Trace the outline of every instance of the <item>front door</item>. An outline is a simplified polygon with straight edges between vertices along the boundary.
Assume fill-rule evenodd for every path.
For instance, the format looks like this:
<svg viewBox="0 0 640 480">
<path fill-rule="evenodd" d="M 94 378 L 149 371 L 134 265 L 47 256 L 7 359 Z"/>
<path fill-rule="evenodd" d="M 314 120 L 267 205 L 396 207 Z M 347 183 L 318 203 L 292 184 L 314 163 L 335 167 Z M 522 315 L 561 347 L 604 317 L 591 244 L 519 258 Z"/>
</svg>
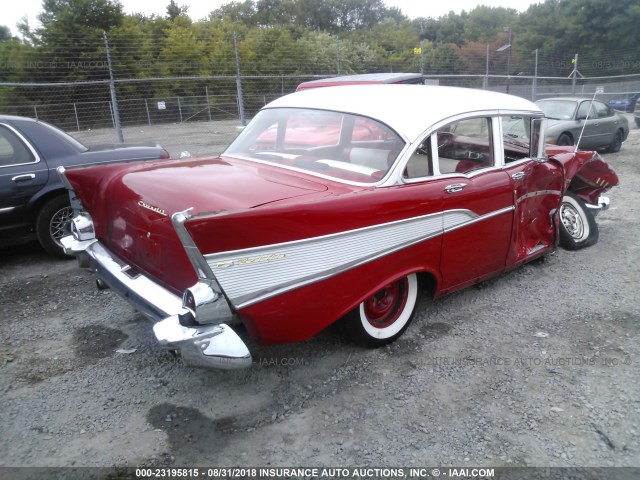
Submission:
<svg viewBox="0 0 640 480">
<path fill-rule="evenodd" d="M 548 250 L 554 247 L 556 234 L 555 225 L 555 215 L 560 205 L 563 176 L 558 166 L 551 162 L 528 159 L 506 166 L 505 170 L 512 182 L 515 209 L 514 214 L 513 239 L 507 262 L 508 266 L 521 263 L 534 256 L 542 250 Z"/>
<path fill-rule="evenodd" d="M 489 277 L 504 270 L 511 234 L 513 214 L 512 188 L 510 180 L 500 166 L 495 153 L 494 127 L 490 116 L 459 120 L 443 127 L 431 136 L 437 141 L 432 142 L 442 190 L 443 220 L 443 237 L 441 261 L 442 288 L 445 292 L 457 289 Z"/>
</svg>

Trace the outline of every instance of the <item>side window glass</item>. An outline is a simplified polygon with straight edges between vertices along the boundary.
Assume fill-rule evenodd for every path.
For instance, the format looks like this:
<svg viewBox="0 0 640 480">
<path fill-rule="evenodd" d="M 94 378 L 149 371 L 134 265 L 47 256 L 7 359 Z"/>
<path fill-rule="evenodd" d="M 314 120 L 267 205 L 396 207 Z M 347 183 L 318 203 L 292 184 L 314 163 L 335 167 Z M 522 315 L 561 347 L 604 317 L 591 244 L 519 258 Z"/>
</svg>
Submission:
<svg viewBox="0 0 640 480">
<path fill-rule="evenodd" d="M 433 163 L 432 159 L 431 142 L 432 137 L 428 137 L 416 150 L 411 157 L 408 162 L 403 175 L 404 178 L 411 179 L 420 178 L 430 176 L 433 174 Z"/>
<path fill-rule="evenodd" d="M 595 118 L 605 118 L 609 116 L 610 116 L 610 110 L 608 106 L 600 102 L 594 102 L 594 107 L 596 114 Z"/>
<path fill-rule="evenodd" d="M 477 169 L 489 167 L 494 165 L 494 158 L 491 138 L 492 138 L 490 118 L 472 118 L 451 123 L 439 129 L 434 136 L 437 146 L 439 171 L 443 174 L 452 173 L 467 173 Z"/>
<path fill-rule="evenodd" d="M 12 131 L 5 127 L 0 125 L 0 167 L 14 165 L 32 163 L 36 160 L 32 153 L 27 147 Z"/>
<path fill-rule="evenodd" d="M 589 101 L 585 101 L 580 104 L 577 114 L 576 119 L 585 119 L 590 109 L 590 103 Z"/>
<path fill-rule="evenodd" d="M 531 117 L 523 116 L 502 116 L 500 118 L 502 125 L 504 152 L 505 163 L 513 162 L 521 159 L 530 157 L 530 151 L 532 131 L 532 126 Z"/>
</svg>

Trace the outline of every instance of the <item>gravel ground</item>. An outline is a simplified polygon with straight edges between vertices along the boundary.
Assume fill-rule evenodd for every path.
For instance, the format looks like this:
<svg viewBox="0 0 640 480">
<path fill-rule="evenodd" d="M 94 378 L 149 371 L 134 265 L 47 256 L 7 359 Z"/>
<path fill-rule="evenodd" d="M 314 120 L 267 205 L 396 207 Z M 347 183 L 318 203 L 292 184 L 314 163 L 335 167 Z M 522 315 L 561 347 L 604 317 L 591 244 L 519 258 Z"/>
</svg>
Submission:
<svg viewBox="0 0 640 480">
<path fill-rule="evenodd" d="M 13 466 L 416 466 L 640 466 L 640 305 L 638 301 L 640 214 L 640 130 L 634 129 L 620 153 L 605 155 L 621 178 L 621 185 L 610 192 L 612 207 L 598 217 L 601 238 L 596 246 L 577 252 L 559 250 L 545 259 L 435 302 L 425 301 L 409 331 L 393 345 L 372 351 L 348 343 L 335 327 L 302 344 L 264 347 L 251 345 L 255 363 L 251 369 L 229 372 L 186 369 L 177 358 L 156 346 L 150 324 L 110 291 L 96 291 L 91 275 L 77 268 L 75 262 L 49 259 L 35 245 L 0 250 L 0 467 Z"/>
</svg>

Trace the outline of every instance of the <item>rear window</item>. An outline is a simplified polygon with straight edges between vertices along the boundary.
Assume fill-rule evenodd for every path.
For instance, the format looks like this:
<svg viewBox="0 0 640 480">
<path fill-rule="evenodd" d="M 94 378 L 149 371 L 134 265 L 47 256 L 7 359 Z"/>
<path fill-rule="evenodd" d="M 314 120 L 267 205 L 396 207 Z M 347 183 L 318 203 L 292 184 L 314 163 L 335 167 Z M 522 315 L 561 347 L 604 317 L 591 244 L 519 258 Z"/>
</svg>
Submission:
<svg viewBox="0 0 640 480">
<path fill-rule="evenodd" d="M 395 132 L 385 125 L 373 119 L 339 112 L 309 109 L 282 108 L 262 110 L 226 151 L 225 154 L 278 165 L 312 174 L 349 182 L 362 183 L 376 183 L 386 175 L 404 146 L 404 142 Z"/>
</svg>

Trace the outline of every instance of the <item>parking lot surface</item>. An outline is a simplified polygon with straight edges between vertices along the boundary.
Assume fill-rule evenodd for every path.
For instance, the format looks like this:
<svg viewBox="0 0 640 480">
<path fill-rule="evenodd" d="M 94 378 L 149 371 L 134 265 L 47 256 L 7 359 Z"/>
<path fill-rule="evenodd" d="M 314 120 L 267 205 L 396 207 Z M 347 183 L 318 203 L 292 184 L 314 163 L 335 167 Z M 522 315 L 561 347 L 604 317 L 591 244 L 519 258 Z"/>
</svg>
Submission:
<svg viewBox="0 0 640 480">
<path fill-rule="evenodd" d="M 640 466 L 640 300 L 640 130 L 634 128 L 619 153 L 604 155 L 620 176 L 620 186 L 609 192 L 612 207 L 597 218 L 601 238 L 595 246 L 573 253 L 559 249 L 547 258 L 445 298 L 423 302 L 418 317 L 398 342 L 373 351 L 348 343 L 339 328 L 333 328 L 302 344 L 251 347 L 255 359 L 251 369 L 230 372 L 189 369 L 155 342 L 150 323 L 135 312 L 112 291 L 98 291 L 90 274 L 77 268 L 76 262 L 48 258 L 35 244 L 0 250 L 0 466 L 395 466 Z"/>
</svg>

